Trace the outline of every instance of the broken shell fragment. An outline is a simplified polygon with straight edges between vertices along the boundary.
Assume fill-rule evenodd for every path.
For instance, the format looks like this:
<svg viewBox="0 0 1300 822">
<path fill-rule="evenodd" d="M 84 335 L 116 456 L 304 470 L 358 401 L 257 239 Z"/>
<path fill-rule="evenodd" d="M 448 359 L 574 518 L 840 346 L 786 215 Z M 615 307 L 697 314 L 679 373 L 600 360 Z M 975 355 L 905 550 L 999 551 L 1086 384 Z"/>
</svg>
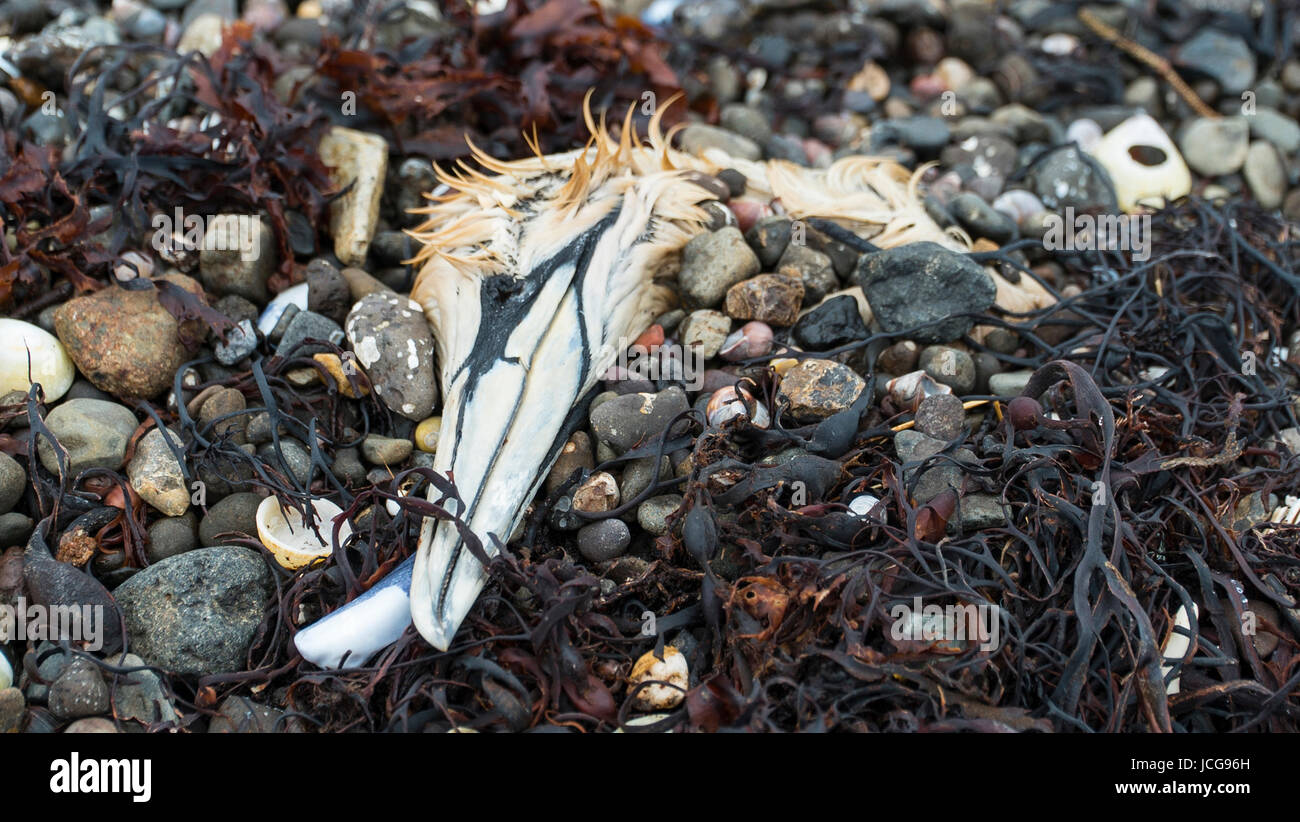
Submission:
<svg viewBox="0 0 1300 822">
<path fill-rule="evenodd" d="M 262 500 L 256 512 L 256 521 L 259 538 L 282 567 L 291 570 L 302 568 L 317 560 L 331 555 L 334 524 L 344 513 L 335 503 L 323 498 L 313 499 L 311 503 L 315 519 L 313 524 L 304 523 L 301 513 L 295 508 L 282 509 L 277 498 L 270 496 Z M 344 519 L 339 526 L 339 544 L 343 544 L 351 536 L 352 530 L 349 523 Z"/>
<path fill-rule="evenodd" d="M 953 390 L 949 386 L 942 384 L 933 379 L 924 371 L 915 371 L 887 381 L 886 390 L 892 399 L 901 406 L 915 410 L 925 398 L 939 394 L 951 394 Z"/>
<path fill-rule="evenodd" d="M 748 417 L 756 427 L 767 428 L 770 423 L 770 416 L 763 404 L 757 401 L 750 392 L 742 388 L 738 390 L 733 386 L 726 386 L 714 392 L 707 405 L 706 414 L 709 425 L 717 427 L 732 419 L 739 417 Z"/>
<path fill-rule="evenodd" d="M 674 646 L 664 646 L 662 661 L 651 651 L 641 656 L 635 664 L 629 677 L 630 690 L 635 692 L 634 703 L 640 710 L 655 711 L 672 710 L 684 700 L 689 681 L 688 664 L 684 655 Z M 637 690 L 637 686 L 647 682 L 659 682 L 667 684 L 650 684 Z"/>
<path fill-rule="evenodd" d="M 1288 495 L 1285 499 L 1285 503 L 1277 507 L 1272 513 L 1270 517 L 1270 522 L 1280 524 L 1296 525 L 1300 523 L 1300 497 Z"/>
<path fill-rule="evenodd" d="M 1119 206 L 1122 211 L 1132 213 L 1142 204 L 1158 205 L 1161 199 L 1174 200 L 1190 193 L 1192 182 L 1190 172 L 1176 146 L 1159 124 L 1149 115 L 1141 113 L 1119 124 L 1099 141 L 1092 152 L 1113 181 Z"/>
</svg>

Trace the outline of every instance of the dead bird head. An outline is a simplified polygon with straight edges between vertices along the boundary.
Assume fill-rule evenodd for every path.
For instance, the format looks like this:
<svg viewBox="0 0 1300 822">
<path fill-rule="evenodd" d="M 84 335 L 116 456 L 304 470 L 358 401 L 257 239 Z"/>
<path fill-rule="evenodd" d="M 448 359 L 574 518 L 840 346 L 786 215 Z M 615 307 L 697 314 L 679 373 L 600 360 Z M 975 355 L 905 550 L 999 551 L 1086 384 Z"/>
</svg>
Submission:
<svg viewBox="0 0 1300 822">
<path fill-rule="evenodd" d="M 459 173 L 438 173 L 448 191 L 423 210 L 428 220 L 411 234 L 422 246 L 414 261 L 421 266 L 412 295 L 423 307 L 435 334 L 445 401 L 434 469 L 454 478 L 461 500 L 448 502 L 490 555 L 506 542 L 563 445 L 562 432 L 573 408 L 667 303 L 671 292 L 657 282 L 686 242 L 709 227 L 719 191 L 702 176 L 735 167 L 748 178 L 747 197 L 780 204 L 793 218 L 823 217 L 878 227 L 872 241 L 885 247 L 928 239 L 959 248 L 962 239 L 945 235 L 927 216 L 915 189 L 916 176 L 884 159 L 848 157 L 821 171 L 782 162 L 752 163 L 709 152 L 698 158 L 672 149 L 660 126 L 664 106 L 651 121 L 647 143 L 635 136 L 630 110 L 617 140 L 586 111 L 591 138 L 585 148 L 503 163 L 471 147 L 484 172 L 461 163 Z M 425 520 L 411 584 L 411 616 L 421 635 L 445 651 L 485 582 L 485 571 L 453 523 Z"/>
</svg>

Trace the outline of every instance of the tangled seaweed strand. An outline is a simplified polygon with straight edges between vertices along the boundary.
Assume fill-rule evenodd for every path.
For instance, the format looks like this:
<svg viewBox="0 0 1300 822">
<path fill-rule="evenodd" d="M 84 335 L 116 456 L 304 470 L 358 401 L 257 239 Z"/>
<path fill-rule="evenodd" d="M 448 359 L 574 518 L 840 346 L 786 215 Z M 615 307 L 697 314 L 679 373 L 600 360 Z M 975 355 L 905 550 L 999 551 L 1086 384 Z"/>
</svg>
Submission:
<svg viewBox="0 0 1300 822">
<path fill-rule="evenodd" d="M 1296 424 L 1296 364 L 1273 357 L 1272 349 L 1295 327 L 1300 304 L 1295 249 L 1285 224 L 1252 208 L 1225 211 L 1187 199 L 1154 215 L 1151 259 L 1135 263 L 1125 255 L 1092 252 L 1065 260 L 1069 274 L 1091 284 L 1053 307 L 993 321 L 1017 331 L 1025 345 L 1014 354 L 997 354 L 1009 366 L 1036 369 L 1026 396 L 1046 392 L 1048 413 L 1037 428 L 1017 432 L 995 412 L 936 455 L 901 465 L 888 442 L 892 427 L 905 415 L 863 403 L 813 427 L 752 428 L 742 416 L 719 429 L 689 411 L 657 439 L 618 460 L 690 453 L 687 478 L 658 478 L 624 513 L 646 496 L 681 492 L 686 502 L 669 519 L 670 530 L 645 554 L 590 570 L 573 559 L 571 538 L 547 524 L 546 511 L 564 489 L 536 502 L 527 537 L 491 561 L 493 581 L 448 653 L 432 652 L 412 631 L 362 669 L 321 672 L 297 659 L 289 642 L 296 611 L 329 611 L 362 591 L 415 546 L 419 519 L 438 507 L 388 489 L 362 492 L 352 509 L 394 500 L 402 512 L 384 524 L 375 516 L 339 574 L 309 569 L 290 583 L 273 632 L 263 632 L 263 681 L 286 682 L 288 703 L 326 730 L 745 728 L 750 730 L 1279 731 L 1300 728 L 1296 597 L 1300 592 L 1296 526 L 1253 527 L 1266 517 L 1269 498 L 1300 487 L 1300 463 L 1276 436 Z M 629 727 L 631 662 L 669 637 L 687 655 L 692 687 L 678 709 L 648 725 Z M 996 612 L 1002 641 L 993 649 L 977 641 L 894 638 L 893 608 L 915 598 L 949 605 L 980 605 Z M 998 527 L 962 528 L 963 497 L 945 495 L 918 506 L 910 495 L 922 471 L 951 462 L 964 470 L 965 492 L 996 495 L 1006 518 Z M 1175 612 L 1196 605 L 1187 660 L 1162 660 Z M 771 370 L 756 369 L 749 389 L 769 402 L 776 401 Z M 847 502 L 863 492 L 881 500 L 869 518 L 848 513 Z M 1037 277 L 1006 249 L 984 258 Z M 640 634 L 644 611 L 658 615 L 658 637 Z M 1280 640 L 1267 660 L 1256 649 L 1265 634 Z M 1245 519 L 1241 506 L 1255 499 L 1266 515 Z M 1247 610 L 1259 617 L 1257 635 L 1245 631 Z"/>
</svg>

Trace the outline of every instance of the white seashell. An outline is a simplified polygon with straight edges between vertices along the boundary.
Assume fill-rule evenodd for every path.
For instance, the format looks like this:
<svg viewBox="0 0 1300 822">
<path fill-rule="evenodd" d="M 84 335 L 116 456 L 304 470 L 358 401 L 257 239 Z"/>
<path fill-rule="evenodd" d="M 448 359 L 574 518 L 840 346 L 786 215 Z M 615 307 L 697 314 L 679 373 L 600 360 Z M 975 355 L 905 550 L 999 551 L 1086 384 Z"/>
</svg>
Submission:
<svg viewBox="0 0 1300 822">
<path fill-rule="evenodd" d="M 343 513 L 337 505 L 324 498 L 313 499 L 312 503 L 320 535 L 303 521 L 300 512 L 293 508 L 282 510 L 276 498 L 271 495 L 262 501 L 256 512 L 256 520 L 259 537 L 281 566 L 293 570 L 304 567 L 318 559 L 328 557 L 332 552 L 331 540 L 334 523 Z M 345 519 L 340 526 L 339 541 L 340 546 L 349 538 L 352 532 L 350 524 Z"/>
<path fill-rule="evenodd" d="M 10 688 L 13 683 L 13 671 L 12 666 L 5 653 L 0 652 L 0 689 Z"/>
<path fill-rule="evenodd" d="M 882 502 L 879 498 L 869 494 L 862 494 L 855 497 L 849 502 L 848 507 L 852 514 L 862 517 L 866 517 Z M 883 511 L 881 511 L 870 518 L 882 521 L 884 520 Z"/>
<path fill-rule="evenodd" d="M 1182 660 L 1190 646 L 1191 638 L 1175 631 L 1171 630 L 1162 648 L 1162 656 L 1165 660 L 1176 663 Z M 1189 629 L 1191 624 L 1186 607 L 1181 605 L 1175 616 L 1174 625 L 1179 628 Z M 1173 695 L 1179 693 L 1180 687 L 1180 677 L 1174 677 L 1167 686 L 1167 695 Z M 1162 675 L 1167 676 L 1169 672 L 1173 670 L 1173 664 L 1162 664 L 1161 669 Z M 1199 618 L 1199 608 L 1193 604 L 1193 614 L 1195 618 Z"/>
<path fill-rule="evenodd" d="M 46 402 L 56 401 L 66 393 L 76 376 L 76 370 L 61 342 L 54 336 L 34 325 L 17 319 L 0 319 L 0 396 L 15 390 L 27 392 L 33 382 L 42 384 Z M 28 380 L 29 368 L 28 359 L 29 351 L 31 381 Z"/>
<path fill-rule="evenodd" d="M 1106 134 L 1091 152 L 1108 173 L 1115 187 L 1120 210 L 1133 213 L 1142 202 L 1158 203 L 1162 199 L 1173 200 L 1188 194 L 1192 184 L 1191 174 L 1176 146 L 1163 129 L 1149 114 L 1141 113 L 1126 120 Z"/>
<path fill-rule="evenodd" d="M 689 680 L 688 665 L 684 655 L 674 646 L 664 646 L 662 660 L 656 657 L 653 651 L 648 652 L 637 660 L 629 677 L 630 690 L 635 690 L 638 684 L 649 681 L 664 682 L 676 687 L 665 685 L 649 685 L 639 690 L 634 698 L 636 706 L 643 710 L 658 711 L 669 710 L 678 706 L 684 699 Z"/>
<path fill-rule="evenodd" d="M 262 334 L 269 337 L 284 312 L 291 304 L 302 310 L 308 310 L 308 284 L 304 282 L 290 287 L 278 293 L 268 303 L 258 320 L 258 327 Z"/>
</svg>

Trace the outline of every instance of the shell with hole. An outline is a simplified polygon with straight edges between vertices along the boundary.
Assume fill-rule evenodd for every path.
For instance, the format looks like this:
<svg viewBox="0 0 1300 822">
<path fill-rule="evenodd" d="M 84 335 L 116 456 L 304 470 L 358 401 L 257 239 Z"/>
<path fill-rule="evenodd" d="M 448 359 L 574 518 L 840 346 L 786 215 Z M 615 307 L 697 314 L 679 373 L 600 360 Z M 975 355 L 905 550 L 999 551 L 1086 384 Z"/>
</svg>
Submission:
<svg viewBox="0 0 1300 822">
<path fill-rule="evenodd" d="M 344 513 L 337 505 L 326 499 L 320 498 L 311 500 L 315 520 L 315 524 L 304 523 L 302 514 L 295 508 L 281 508 L 276 497 L 270 496 L 262 501 L 256 512 L 256 521 L 259 538 L 283 568 L 296 570 L 332 554 L 331 539 L 335 522 Z M 348 520 L 342 520 L 339 526 L 338 543 L 343 545 L 351 535 L 352 529 Z"/>
<path fill-rule="evenodd" d="M 1119 207 L 1123 212 L 1134 213 L 1140 204 L 1158 205 L 1161 199 L 1175 200 L 1189 193 L 1192 185 L 1191 173 L 1173 141 L 1155 120 L 1144 112 L 1125 120 L 1105 135 L 1091 152 L 1106 170 L 1114 184 Z"/>
</svg>

